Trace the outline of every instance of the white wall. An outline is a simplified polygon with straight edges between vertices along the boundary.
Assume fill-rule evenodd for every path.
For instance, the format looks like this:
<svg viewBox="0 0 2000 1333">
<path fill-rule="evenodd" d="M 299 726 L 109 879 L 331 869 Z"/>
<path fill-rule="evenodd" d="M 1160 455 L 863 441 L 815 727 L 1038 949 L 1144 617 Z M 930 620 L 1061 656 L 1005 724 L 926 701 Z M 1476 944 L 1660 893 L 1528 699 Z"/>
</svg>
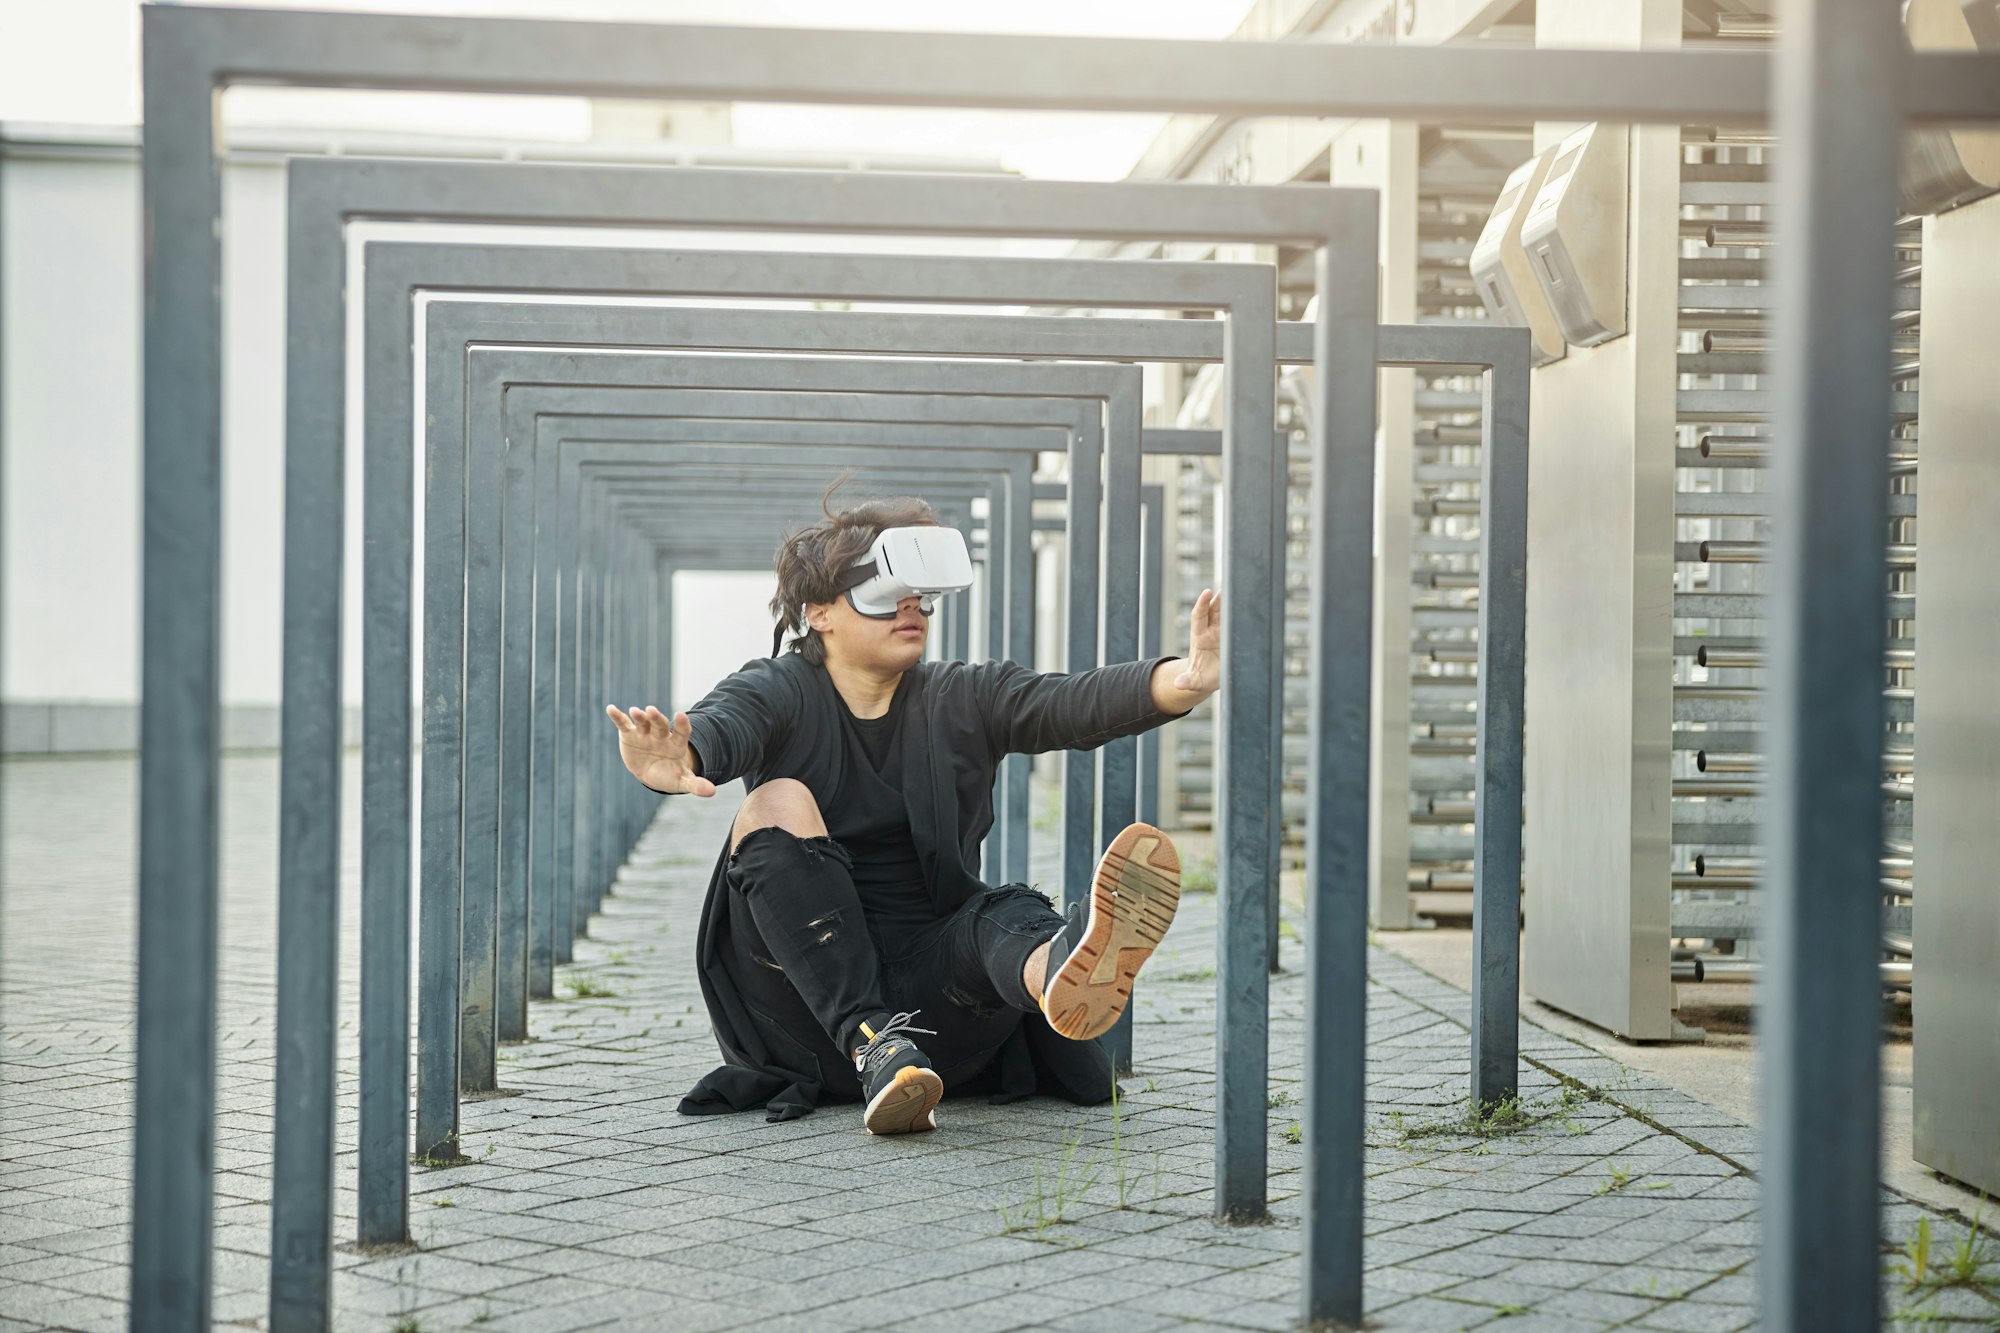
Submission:
<svg viewBox="0 0 2000 1333">
<path fill-rule="evenodd" d="M 673 674 L 672 696 L 646 700 L 619 701 L 634 704 L 654 704 L 665 710 L 684 710 L 703 698 L 718 682 L 753 658 L 770 655 L 772 621 L 765 607 L 774 590 L 775 575 L 769 571 L 678 573 L 674 577 Z"/>
<path fill-rule="evenodd" d="M 129 702 L 136 698 L 138 483 L 138 244 L 136 175 L 124 163 L 5 163 L 1 291 L 5 307 L 5 511 L 0 517 L 0 540 L 4 540 L 5 680 L 9 697 Z"/>
<path fill-rule="evenodd" d="M 138 174 L 133 161 L 15 158 L 5 160 L 4 256 L 6 433 L 4 535 L 5 693 L 11 699 L 133 703 L 138 693 L 140 259 Z M 225 298 L 223 698 L 230 703 L 273 703 L 280 697 L 276 621 L 281 576 L 282 388 L 276 369 L 283 336 L 282 174 L 270 165 L 238 165 L 227 173 Z"/>
</svg>

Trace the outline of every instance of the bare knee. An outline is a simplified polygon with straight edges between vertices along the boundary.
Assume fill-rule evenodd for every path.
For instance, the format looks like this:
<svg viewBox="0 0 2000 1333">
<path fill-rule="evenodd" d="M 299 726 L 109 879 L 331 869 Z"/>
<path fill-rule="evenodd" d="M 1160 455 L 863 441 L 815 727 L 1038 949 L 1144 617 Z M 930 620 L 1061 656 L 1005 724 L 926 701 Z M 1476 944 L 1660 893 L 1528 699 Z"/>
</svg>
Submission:
<svg viewBox="0 0 2000 1333">
<path fill-rule="evenodd" d="M 751 793 L 740 808 L 735 820 L 731 840 L 732 851 L 749 834 L 759 829 L 771 827 L 781 828 L 798 837 L 824 837 L 827 831 L 817 802 L 804 784 L 792 779 L 775 779 L 761 785 Z"/>
</svg>

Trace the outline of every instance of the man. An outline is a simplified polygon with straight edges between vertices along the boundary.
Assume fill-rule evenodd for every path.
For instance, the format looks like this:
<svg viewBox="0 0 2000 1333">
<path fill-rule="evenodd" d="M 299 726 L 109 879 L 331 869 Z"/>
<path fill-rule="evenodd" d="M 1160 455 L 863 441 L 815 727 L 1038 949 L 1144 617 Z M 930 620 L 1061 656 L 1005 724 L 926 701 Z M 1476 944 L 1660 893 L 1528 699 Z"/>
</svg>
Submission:
<svg viewBox="0 0 2000 1333">
<path fill-rule="evenodd" d="M 1006 754 L 1094 748 L 1182 716 L 1219 688 L 1219 598 L 1205 589 L 1193 610 L 1188 657 L 1118 665 L 1073 675 L 1040 675 L 1011 662 L 923 663 L 928 618 L 937 597 L 971 582 L 961 535 L 941 527 L 923 500 L 887 498 L 843 509 L 784 540 L 776 559 L 777 652 L 743 667 L 687 713 L 608 707 L 628 770 L 656 792 L 705 796 L 739 776 L 750 788 L 714 872 L 700 922 L 697 967 L 724 1063 L 683 1099 L 682 1113 L 711 1114 L 763 1105 L 772 1121 L 809 1114 L 822 1097 L 860 1098 L 871 1134 L 932 1130 L 943 1090 L 997 1092 L 1004 1100 L 1042 1092 L 1093 1105 L 1113 1094 L 1111 1061 L 1102 1039 L 1126 1006 L 1136 973 L 1169 926 L 1179 898 L 1180 861 L 1167 836 L 1137 823 L 1116 837 L 1097 866 L 1087 909 L 1062 918 L 1044 896 L 1021 884 L 990 888 L 977 878 L 978 848 L 991 826 L 994 775 Z"/>
</svg>

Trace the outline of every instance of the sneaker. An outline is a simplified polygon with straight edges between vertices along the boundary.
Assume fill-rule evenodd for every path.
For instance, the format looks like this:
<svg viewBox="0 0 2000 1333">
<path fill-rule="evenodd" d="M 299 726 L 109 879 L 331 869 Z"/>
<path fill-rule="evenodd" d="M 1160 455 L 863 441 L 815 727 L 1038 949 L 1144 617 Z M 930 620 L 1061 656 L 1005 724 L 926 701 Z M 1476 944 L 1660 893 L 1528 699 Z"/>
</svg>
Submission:
<svg viewBox="0 0 2000 1333">
<path fill-rule="evenodd" d="M 1053 1029 L 1064 1037 L 1087 1041 L 1114 1026 L 1129 1000 L 1137 972 L 1170 928 L 1179 901 L 1181 866 L 1174 844 L 1161 830 L 1142 822 L 1126 827 L 1106 849 L 1095 871 L 1087 912 L 1080 920 L 1073 915 L 1067 929 L 1052 942 L 1041 1008 Z"/>
<path fill-rule="evenodd" d="M 909 1038 L 908 1033 L 935 1035 L 934 1031 L 912 1027 L 915 1011 L 888 1016 L 882 1014 L 861 1024 L 861 1034 L 869 1040 L 856 1052 L 855 1061 L 862 1080 L 865 1101 L 864 1126 L 870 1134 L 882 1135 L 933 1130 L 937 1127 L 933 1112 L 943 1096 L 943 1083 L 922 1051 Z"/>
</svg>

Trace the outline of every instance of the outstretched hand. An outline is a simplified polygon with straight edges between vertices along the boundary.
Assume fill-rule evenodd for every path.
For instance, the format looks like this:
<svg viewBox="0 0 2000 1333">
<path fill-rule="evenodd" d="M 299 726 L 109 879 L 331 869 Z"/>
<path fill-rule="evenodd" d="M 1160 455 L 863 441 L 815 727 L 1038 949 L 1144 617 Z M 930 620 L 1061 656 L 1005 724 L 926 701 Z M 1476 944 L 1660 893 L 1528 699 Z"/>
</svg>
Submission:
<svg viewBox="0 0 2000 1333">
<path fill-rule="evenodd" d="M 1190 616 L 1189 651 L 1173 683 L 1175 688 L 1184 692 L 1206 696 L 1219 689 L 1221 669 L 1220 595 L 1205 588 L 1197 599 Z"/>
<path fill-rule="evenodd" d="M 618 729 L 621 758 L 631 773 L 645 786 L 666 794 L 690 794 L 707 797 L 715 795 L 715 785 L 695 772 L 695 757 L 690 745 L 691 723 L 686 713 L 677 713 L 670 719 L 655 706 L 634 709 L 628 714 L 608 704 L 605 712 Z"/>
<path fill-rule="evenodd" d="M 1150 683 L 1152 700 L 1157 712 L 1173 715 L 1184 714 L 1215 693 L 1220 687 L 1221 661 L 1220 597 L 1212 590 L 1204 589 L 1197 599 L 1190 617 L 1189 649 L 1184 659 L 1164 661 L 1154 670 Z"/>
</svg>

